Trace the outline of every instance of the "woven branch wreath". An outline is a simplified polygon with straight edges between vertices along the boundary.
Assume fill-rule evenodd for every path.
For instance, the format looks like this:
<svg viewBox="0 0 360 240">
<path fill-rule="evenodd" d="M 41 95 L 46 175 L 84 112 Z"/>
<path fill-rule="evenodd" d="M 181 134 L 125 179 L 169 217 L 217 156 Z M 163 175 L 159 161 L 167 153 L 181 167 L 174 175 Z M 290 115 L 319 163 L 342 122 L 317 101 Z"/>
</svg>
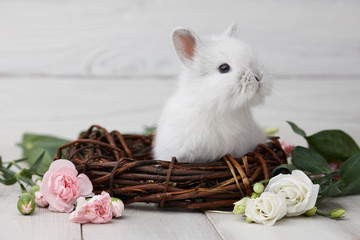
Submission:
<svg viewBox="0 0 360 240">
<path fill-rule="evenodd" d="M 265 179 L 269 179 L 271 171 L 281 164 L 286 163 L 286 155 L 276 137 L 271 139 L 265 144 L 259 144 L 253 152 L 249 152 L 241 158 L 233 158 L 229 153 L 216 162 L 202 163 L 178 163 L 174 157 L 171 162 L 152 159 L 152 152 L 153 136 L 133 135 L 123 135 L 116 131 L 109 132 L 101 126 L 93 125 L 76 140 L 59 147 L 56 159 L 64 158 L 72 161 L 79 172 L 84 173 L 90 178 L 96 194 L 106 190 L 112 196 L 120 198 L 127 204 L 138 202 L 159 203 L 160 207 L 177 207 L 193 209 L 213 209 L 230 206 L 241 198 L 252 193 L 251 185 Z"/>
</svg>

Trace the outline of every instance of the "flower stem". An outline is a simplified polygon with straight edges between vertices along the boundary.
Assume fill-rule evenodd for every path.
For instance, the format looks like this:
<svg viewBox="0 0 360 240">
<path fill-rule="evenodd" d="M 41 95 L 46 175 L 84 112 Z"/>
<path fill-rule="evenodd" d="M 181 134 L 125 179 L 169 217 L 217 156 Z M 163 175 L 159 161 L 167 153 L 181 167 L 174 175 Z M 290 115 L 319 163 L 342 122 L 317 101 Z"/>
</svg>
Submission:
<svg viewBox="0 0 360 240">
<path fill-rule="evenodd" d="M 261 183 L 264 184 L 269 182 L 270 180 L 271 179 L 267 179 L 263 180 L 257 183 Z"/>
<path fill-rule="evenodd" d="M 316 213 L 318 215 L 326 217 L 330 217 L 329 211 L 328 213 L 321 212 L 317 210 Z"/>
</svg>

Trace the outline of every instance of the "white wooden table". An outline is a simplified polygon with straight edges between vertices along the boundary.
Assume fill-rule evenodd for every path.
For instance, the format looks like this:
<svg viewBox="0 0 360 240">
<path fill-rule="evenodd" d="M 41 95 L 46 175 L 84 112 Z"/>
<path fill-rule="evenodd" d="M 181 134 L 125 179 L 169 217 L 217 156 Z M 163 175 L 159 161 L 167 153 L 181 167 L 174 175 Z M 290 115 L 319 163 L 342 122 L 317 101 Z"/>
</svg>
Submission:
<svg viewBox="0 0 360 240">
<path fill-rule="evenodd" d="M 274 94 L 264 105 L 255 109 L 255 116 L 260 125 L 280 127 L 279 136 L 291 143 L 305 145 L 304 141 L 292 132 L 285 121 L 291 119 L 310 134 L 325 129 L 337 128 L 348 132 L 360 145 L 360 34 L 358 30 L 360 2 L 312 1 L 269 1 L 265 2 L 245 1 L 230 1 L 226 3 L 215 1 L 114 1 L 64 1 L 16 0 L 0 2 L 0 154 L 5 162 L 21 157 L 21 150 L 14 144 L 20 141 L 24 132 L 45 133 L 74 140 L 80 131 L 95 123 L 99 124 L 110 130 L 115 129 L 125 132 L 141 132 L 144 125 L 152 125 L 156 123 L 163 105 L 174 89 L 180 65 L 172 49 L 169 34 L 174 26 L 190 26 L 202 36 L 221 31 L 231 22 L 239 22 L 240 36 L 255 47 L 264 61 L 274 72 Z M 360 239 L 360 196 L 351 196 L 324 201 L 320 207 L 325 210 L 340 207 L 348 210 L 343 220 L 336 221 L 320 217 L 300 217 L 281 220 L 272 227 L 246 223 L 243 218 L 234 215 L 196 211 L 161 209 L 154 205 L 136 204 L 127 206 L 123 217 L 102 225 L 70 223 L 67 219 L 70 214 L 61 214 L 38 208 L 32 216 L 21 216 L 16 209 L 17 196 L 21 193 L 18 186 L 0 186 L 0 239 L 204 239 Z"/>
</svg>

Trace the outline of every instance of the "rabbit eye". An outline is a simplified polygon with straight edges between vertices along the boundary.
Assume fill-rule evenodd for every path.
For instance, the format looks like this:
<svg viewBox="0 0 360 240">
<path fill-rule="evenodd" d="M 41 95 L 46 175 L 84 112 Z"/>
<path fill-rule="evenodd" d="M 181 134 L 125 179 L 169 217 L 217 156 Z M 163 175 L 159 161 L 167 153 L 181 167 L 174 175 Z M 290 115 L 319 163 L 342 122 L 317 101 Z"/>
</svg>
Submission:
<svg viewBox="0 0 360 240">
<path fill-rule="evenodd" d="M 225 64 L 220 65 L 219 68 L 219 72 L 222 73 L 228 73 L 230 70 L 230 66 L 229 65 L 225 63 Z"/>
</svg>

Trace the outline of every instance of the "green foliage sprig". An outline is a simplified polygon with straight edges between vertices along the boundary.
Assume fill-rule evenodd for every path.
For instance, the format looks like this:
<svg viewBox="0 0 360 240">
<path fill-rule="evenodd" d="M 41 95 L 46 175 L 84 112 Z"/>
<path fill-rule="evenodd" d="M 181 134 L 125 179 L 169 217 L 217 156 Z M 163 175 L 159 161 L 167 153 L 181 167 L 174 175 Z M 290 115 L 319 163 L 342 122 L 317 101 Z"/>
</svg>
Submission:
<svg viewBox="0 0 360 240">
<path fill-rule="evenodd" d="M 28 134 L 24 134 L 23 137 L 22 142 L 16 145 L 21 147 L 23 151 L 23 158 L 16 160 L 8 162 L 3 162 L 0 156 L 0 183 L 7 185 L 19 184 L 22 192 L 27 192 L 26 187 L 35 185 L 34 180 L 33 181 L 34 176 L 41 177 L 48 169 L 51 163 L 56 155 L 57 149 L 60 145 L 64 144 L 69 141 L 64 139 L 45 135 Z M 24 163 L 27 163 L 28 167 L 27 169 Z"/>
<path fill-rule="evenodd" d="M 277 173 L 280 169 L 287 169 L 289 172 L 295 169 L 299 169 L 307 173 L 315 184 L 320 184 L 319 197 L 336 197 L 353 194 L 360 194 L 360 148 L 352 138 L 346 133 L 340 130 L 324 130 L 309 136 L 306 135 L 305 131 L 292 122 L 288 122 L 294 132 L 303 137 L 304 137 L 308 144 L 308 148 L 298 146 L 294 147 L 291 153 L 291 164 L 281 165 L 273 171 L 273 174 Z M 338 170 L 332 171 L 329 165 L 332 162 L 340 162 L 341 166 Z"/>
<path fill-rule="evenodd" d="M 31 168 L 24 168 L 19 165 L 19 163 L 20 163 L 27 160 L 27 158 L 24 158 L 17 160 L 12 161 L 7 163 L 7 164 L 6 168 L 0 157 L 0 173 L 1 171 L 2 175 L 0 178 L 0 182 L 6 185 L 11 185 L 17 183 L 19 184 L 22 192 L 27 192 L 25 185 L 26 186 L 34 186 L 35 184 L 33 180 L 33 175 L 40 177 L 44 176 L 42 174 L 38 172 L 38 170 L 42 161 L 43 161 L 45 152 L 42 152 L 30 167 Z M 15 170 L 9 169 L 13 166 L 15 166 L 19 171 L 20 172 L 13 171 Z"/>
</svg>

